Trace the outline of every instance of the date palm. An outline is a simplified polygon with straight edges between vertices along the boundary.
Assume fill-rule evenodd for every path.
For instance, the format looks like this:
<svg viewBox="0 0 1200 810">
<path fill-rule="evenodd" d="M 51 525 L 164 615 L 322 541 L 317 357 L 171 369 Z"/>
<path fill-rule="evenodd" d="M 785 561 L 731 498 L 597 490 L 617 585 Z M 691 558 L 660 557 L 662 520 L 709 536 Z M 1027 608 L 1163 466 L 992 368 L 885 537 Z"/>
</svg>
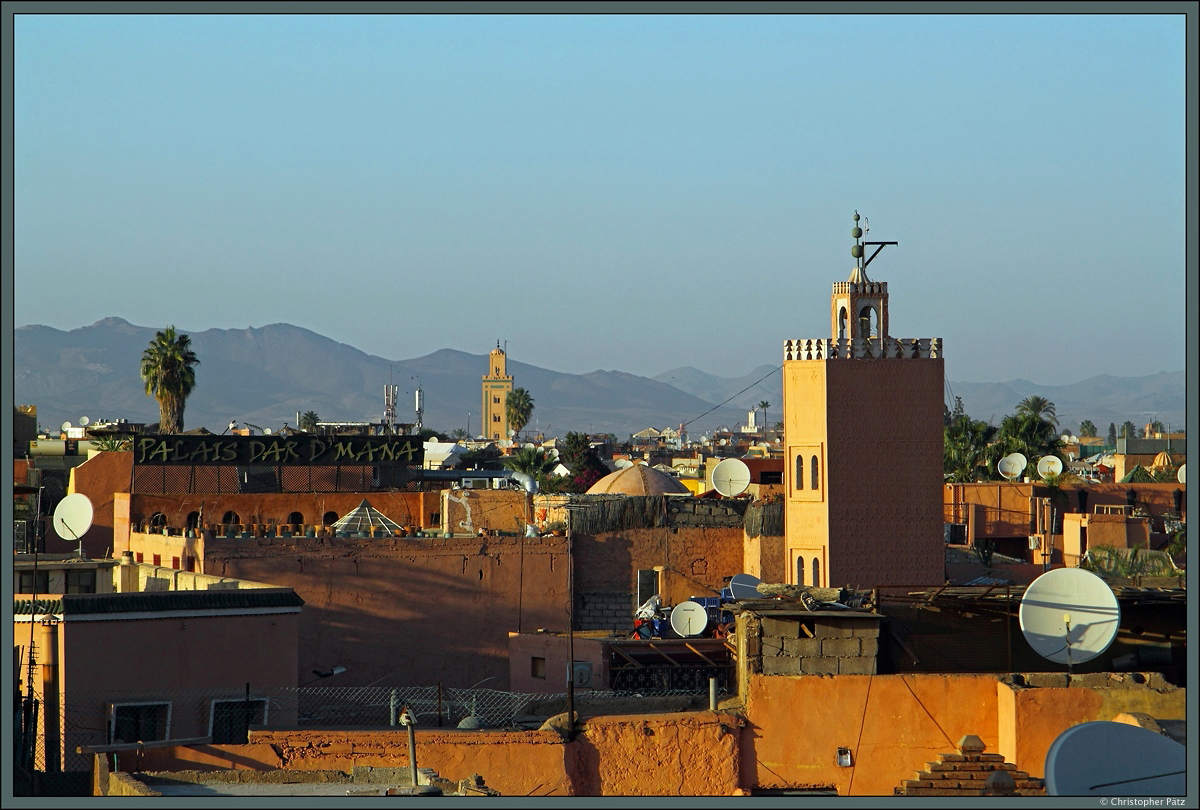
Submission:
<svg viewBox="0 0 1200 810">
<path fill-rule="evenodd" d="M 303 413 L 300 418 L 299 429 L 311 433 L 316 432 L 318 423 L 320 421 L 319 416 L 315 411 L 310 410 Z"/>
<path fill-rule="evenodd" d="M 510 429 L 518 434 L 527 424 L 531 417 L 534 406 L 534 400 L 524 388 L 514 388 L 507 396 L 505 405 L 507 422 Z"/>
<path fill-rule="evenodd" d="M 1044 421 L 1057 428 L 1058 421 L 1054 403 L 1044 397 L 1033 395 L 1022 400 L 1017 406 L 1017 414 L 1028 414 Z"/>
<path fill-rule="evenodd" d="M 768 423 L 767 420 L 767 410 L 770 406 L 770 403 L 764 400 L 759 402 L 757 407 L 762 411 L 763 415 L 763 423 L 764 429 Z"/>
<path fill-rule="evenodd" d="M 159 432 L 165 434 L 180 433 L 183 429 L 183 417 L 186 400 L 195 386 L 195 367 L 200 362 L 191 348 L 189 335 L 182 333 L 177 333 L 173 325 L 156 332 L 154 339 L 142 355 L 140 372 L 147 396 L 154 396 L 158 402 L 160 414 Z"/>
</svg>

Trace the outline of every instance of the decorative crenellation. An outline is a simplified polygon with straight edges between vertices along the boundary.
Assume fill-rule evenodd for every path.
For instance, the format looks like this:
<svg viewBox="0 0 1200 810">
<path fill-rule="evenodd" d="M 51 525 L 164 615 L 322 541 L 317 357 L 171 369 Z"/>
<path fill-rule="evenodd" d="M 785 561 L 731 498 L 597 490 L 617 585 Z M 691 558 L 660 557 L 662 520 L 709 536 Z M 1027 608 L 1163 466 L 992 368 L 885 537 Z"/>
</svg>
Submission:
<svg viewBox="0 0 1200 810">
<path fill-rule="evenodd" d="M 849 295 L 853 293 L 860 296 L 887 296 L 887 282 L 866 281 L 862 282 L 848 282 L 834 282 L 832 288 L 832 295 Z"/>
<path fill-rule="evenodd" d="M 834 338 L 787 340 L 784 346 L 784 360 L 887 359 L 943 359 L 942 338 L 910 339 L 887 338 L 881 339 L 853 338 Z"/>
</svg>

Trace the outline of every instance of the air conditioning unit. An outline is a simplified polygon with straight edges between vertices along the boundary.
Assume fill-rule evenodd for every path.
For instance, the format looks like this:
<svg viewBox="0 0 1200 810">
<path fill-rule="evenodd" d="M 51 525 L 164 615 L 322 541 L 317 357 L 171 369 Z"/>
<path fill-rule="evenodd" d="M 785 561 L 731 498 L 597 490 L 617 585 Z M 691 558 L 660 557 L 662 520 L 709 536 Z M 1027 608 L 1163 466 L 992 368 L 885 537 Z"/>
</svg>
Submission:
<svg viewBox="0 0 1200 810">
<path fill-rule="evenodd" d="M 490 481 L 488 478 L 463 478 L 460 485 L 465 489 L 485 489 L 489 487 Z"/>
<path fill-rule="evenodd" d="M 1030 535 L 1028 538 L 1028 547 L 1032 550 L 1040 549 L 1041 545 L 1041 538 L 1036 535 Z"/>
</svg>

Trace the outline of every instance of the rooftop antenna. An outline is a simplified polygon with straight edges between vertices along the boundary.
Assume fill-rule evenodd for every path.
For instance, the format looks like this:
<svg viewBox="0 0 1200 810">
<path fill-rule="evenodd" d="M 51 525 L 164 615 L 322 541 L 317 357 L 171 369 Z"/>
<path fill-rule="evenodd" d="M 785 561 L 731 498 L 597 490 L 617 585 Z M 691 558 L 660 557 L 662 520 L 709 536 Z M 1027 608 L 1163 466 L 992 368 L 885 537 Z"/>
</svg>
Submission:
<svg viewBox="0 0 1200 810">
<path fill-rule="evenodd" d="M 384 420 L 388 433 L 394 433 L 396 420 L 396 394 L 399 387 L 390 383 L 384 386 L 385 409 Z"/>
</svg>

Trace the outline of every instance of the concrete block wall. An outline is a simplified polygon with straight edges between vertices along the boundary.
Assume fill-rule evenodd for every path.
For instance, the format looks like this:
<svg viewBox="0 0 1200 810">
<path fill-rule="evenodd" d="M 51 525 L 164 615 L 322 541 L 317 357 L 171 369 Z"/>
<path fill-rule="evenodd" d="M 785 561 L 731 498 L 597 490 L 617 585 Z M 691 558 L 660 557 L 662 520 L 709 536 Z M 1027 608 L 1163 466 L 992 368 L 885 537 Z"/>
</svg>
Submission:
<svg viewBox="0 0 1200 810">
<path fill-rule="evenodd" d="M 801 616 L 775 617 L 764 615 L 759 622 L 761 630 L 758 647 L 761 658 L 761 673 L 767 675 L 865 675 L 876 675 L 880 624 L 870 619 L 856 619 L 816 616 L 810 618 Z"/>
<path fill-rule="evenodd" d="M 681 498 L 667 498 L 667 525 L 674 528 L 695 527 L 731 527 L 742 528 L 744 521 L 744 515 L 748 502 L 744 501 L 723 502 L 711 499 Z"/>
<path fill-rule="evenodd" d="M 634 595 L 627 591 L 613 591 L 609 592 L 589 592 L 576 594 L 574 630 L 601 630 L 632 631 L 633 625 Z"/>
</svg>

